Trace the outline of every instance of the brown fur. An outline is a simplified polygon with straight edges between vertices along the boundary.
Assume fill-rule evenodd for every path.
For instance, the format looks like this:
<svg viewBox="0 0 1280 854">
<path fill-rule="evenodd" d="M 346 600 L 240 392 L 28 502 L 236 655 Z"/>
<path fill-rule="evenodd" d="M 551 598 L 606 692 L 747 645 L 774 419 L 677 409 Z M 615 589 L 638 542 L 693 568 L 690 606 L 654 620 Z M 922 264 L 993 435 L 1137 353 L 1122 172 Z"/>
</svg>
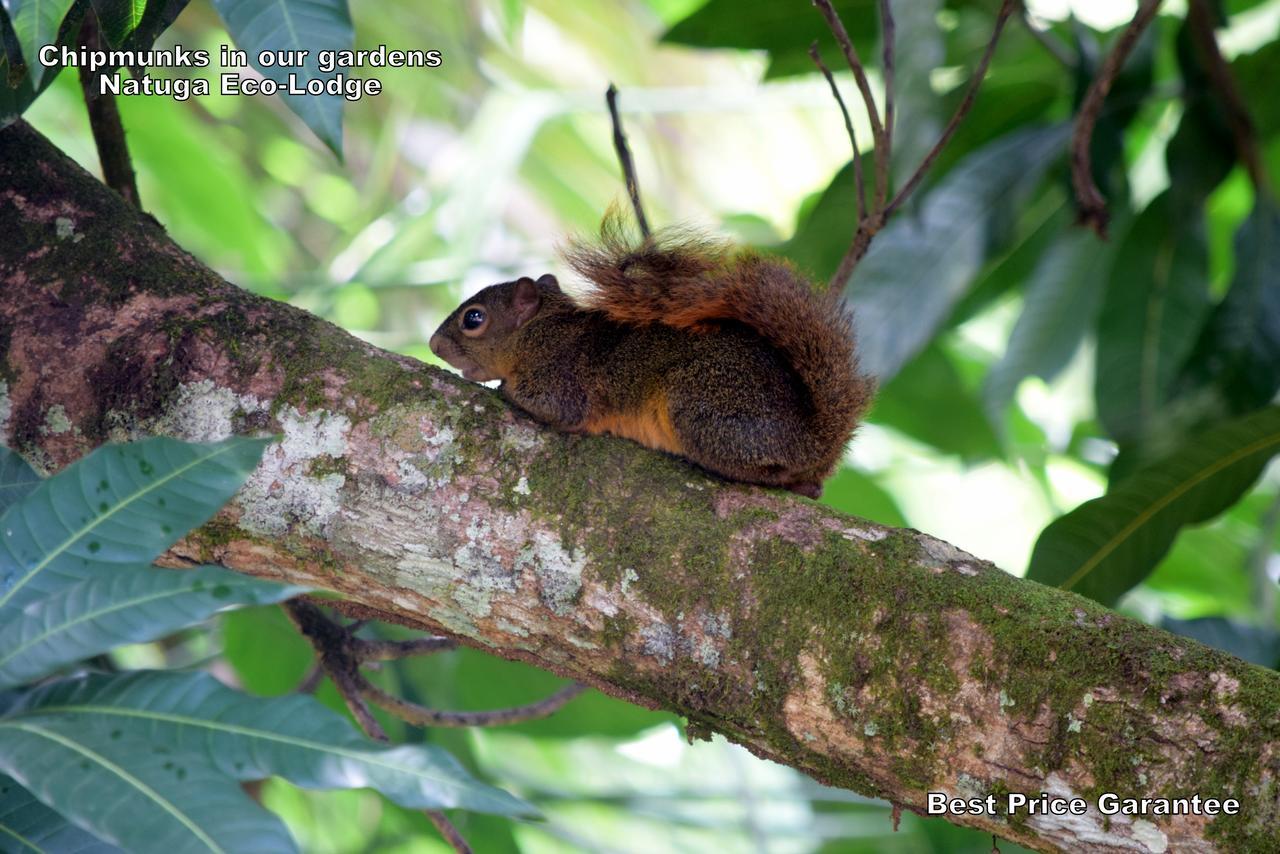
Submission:
<svg viewBox="0 0 1280 854">
<path fill-rule="evenodd" d="M 858 373 L 849 313 L 836 298 L 818 294 L 789 264 L 680 231 L 637 242 L 627 241 L 618 217 L 609 217 L 598 243 L 574 243 L 565 253 L 570 266 L 595 286 L 577 304 L 561 293 L 554 278 L 524 279 L 487 288 L 457 309 L 431 339 L 435 352 L 477 378 L 502 378 L 504 395 L 536 417 L 564 430 L 618 435 L 682 456 L 730 479 L 785 487 L 815 497 L 838 461 L 873 393 L 872 380 Z M 466 310 L 480 306 L 491 318 L 482 336 L 464 336 L 459 325 Z M 526 323 L 512 321 L 518 310 L 531 302 L 538 307 Z"/>
</svg>

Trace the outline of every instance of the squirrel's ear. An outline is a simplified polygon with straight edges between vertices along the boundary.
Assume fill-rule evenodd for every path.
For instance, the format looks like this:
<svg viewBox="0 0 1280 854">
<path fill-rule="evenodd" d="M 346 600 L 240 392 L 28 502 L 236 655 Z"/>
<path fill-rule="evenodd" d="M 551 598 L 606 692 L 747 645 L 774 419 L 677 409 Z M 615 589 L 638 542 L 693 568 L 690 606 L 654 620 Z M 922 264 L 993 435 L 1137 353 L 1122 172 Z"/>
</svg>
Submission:
<svg viewBox="0 0 1280 854">
<path fill-rule="evenodd" d="M 561 289 L 555 276 L 551 274 L 544 274 L 537 279 L 537 284 L 554 292 L 559 293 Z"/>
<path fill-rule="evenodd" d="M 540 306 L 541 298 L 537 285 L 533 280 L 527 277 L 521 277 L 515 284 L 515 289 L 512 304 L 515 320 L 515 327 L 520 328 L 533 318 Z"/>
</svg>

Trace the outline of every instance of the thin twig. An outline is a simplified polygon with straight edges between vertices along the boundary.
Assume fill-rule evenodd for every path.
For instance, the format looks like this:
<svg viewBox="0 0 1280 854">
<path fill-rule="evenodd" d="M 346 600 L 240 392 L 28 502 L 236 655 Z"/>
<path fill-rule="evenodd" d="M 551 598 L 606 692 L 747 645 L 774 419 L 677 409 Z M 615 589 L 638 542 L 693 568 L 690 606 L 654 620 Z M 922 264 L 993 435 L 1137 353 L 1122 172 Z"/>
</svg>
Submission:
<svg viewBox="0 0 1280 854">
<path fill-rule="evenodd" d="M 1142 34 L 1154 19 L 1161 0 L 1142 0 L 1133 19 L 1121 34 L 1103 62 L 1079 107 L 1071 142 L 1071 161 L 1072 177 L 1081 223 L 1088 225 L 1101 237 L 1106 237 L 1109 216 L 1105 200 L 1093 179 L 1090 147 L 1093 132 L 1104 102 L 1123 66 Z"/>
<path fill-rule="evenodd" d="M 355 639 L 355 653 L 360 662 L 375 661 L 390 661 L 418 655 L 454 650 L 458 645 L 454 639 L 438 636 L 433 636 L 400 641 L 392 641 Z"/>
<path fill-rule="evenodd" d="M 1002 33 L 1008 20 L 1017 4 L 1017 0 L 1004 0 L 997 16 L 992 35 L 972 77 L 965 95 L 935 144 L 886 208 L 886 217 L 900 206 L 918 185 L 951 139 L 962 121 L 972 107 L 988 70 Z"/>
<path fill-rule="evenodd" d="M 1268 179 L 1259 148 L 1255 127 L 1229 66 L 1220 50 L 1215 31 L 1215 16 L 1206 0 L 1192 0 L 1188 10 L 1188 22 L 1205 67 L 1214 86 L 1221 96 L 1239 158 L 1248 173 L 1256 191 L 1262 194 L 1270 194 Z"/>
<path fill-rule="evenodd" d="M 1020 21 L 1031 36 L 1044 47 L 1049 54 L 1062 65 L 1073 70 L 1077 62 L 1068 48 L 1049 31 L 1039 28 L 1034 25 L 1026 8 L 1024 0 L 1020 0 L 1017 4 L 1017 11 Z"/>
<path fill-rule="evenodd" d="M 104 182 L 135 208 L 141 208 L 140 197 L 120 115 L 113 94 L 100 91 L 99 84 L 100 73 L 82 65 L 79 69 L 79 78 L 91 128 L 103 175 Z M 100 50 L 102 43 L 97 15 L 92 9 L 87 9 L 81 26 L 79 45 L 90 51 Z"/>
<path fill-rule="evenodd" d="M 882 39 L 882 70 L 885 92 L 884 123 L 886 151 L 892 153 L 895 119 L 894 92 L 895 41 L 896 31 L 890 0 L 880 0 Z"/>
<path fill-rule="evenodd" d="M 298 598 L 318 607 L 326 608 L 355 620 L 370 620 L 398 624 L 414 630 L 432 633 L 436 630 L 427 623 L 393 612 L 373 607 L 362 603 L 349 600 L 326 598 L 314 595 L 305 595 Z"/>
<path fill-rule="evenodd" d="M 828 286 L 833 291 L 844 288 L 857 264 L 866 253 L 872 240 L 886 222 L 889 216 L 900 207 L 921 182 L 972 107 L 990 64 L 1004 28 L 1016 5 L 1016 0 L 1004 0 L 997 16 L 993 32 L 962 100 L 935 144 L 890 202 L 872 211 L 865 222 L 861 222 L 848 248 Z"/>
<path fill-rule="evenodd" d="M 295 693 L 306 694 L 312 694 L 317 689 L 325 674 L 322 666 L 317 662 L 305 676 L 295 689 Z"/>
<path fill-rule="evenodd" d="M 843 22 L 829 0 L 813 0 L 814 6 L 818 8 L 842 51 L 853 75 L 867 111 L 870 122 L 874 144 L 874 157 L 876 182 L 874 212 L 881 210 L 887 197 L 890 152 L 886 132 L 880 116 L 863 66 Z"/>
<path fill-rule="evenodd" d="M 811 45 L 809 51 L 810 56 L 825 78 L 841 111 L 852 149 L 857 206 L 857 226 L 861 227 L 866 216 L 865 189 L 861 154 L 852 120 L 832 74 L 820 56 L 818 44 L 815 40 Z"/>
<path fill-rule="evenodd" d="M 612 123 L 614 147 L 622 170 L 627 190 L 642 236 L 647 240 L 651 233 L 641 202 L 638 181 L 633 161 L 623 128 L 617 105 L 618 89 L 611 83 L 606 91 L 606 100 Z"/>
<path fill-rule="evenodd" d="M 438 811 L 424 810 L 425 814 L 445 840 L 458 854 L 471 854 L 472 849 L 456 828 L 443 813 Z"/>
<path fill-rule="evenodd" d="M 453 712 L 430 709 L 384 692 L 378 687 L 359 677 L 361 690 L 364 696 L 387 711 L 416 726 L 452 727 L 495 726 L 514 724 L 546 717 L 554 713 L 585 690 L 586 686 L 577 683 L 569 685 L 543 700 L 523 706 L 480 712 Z"/>
</svg>

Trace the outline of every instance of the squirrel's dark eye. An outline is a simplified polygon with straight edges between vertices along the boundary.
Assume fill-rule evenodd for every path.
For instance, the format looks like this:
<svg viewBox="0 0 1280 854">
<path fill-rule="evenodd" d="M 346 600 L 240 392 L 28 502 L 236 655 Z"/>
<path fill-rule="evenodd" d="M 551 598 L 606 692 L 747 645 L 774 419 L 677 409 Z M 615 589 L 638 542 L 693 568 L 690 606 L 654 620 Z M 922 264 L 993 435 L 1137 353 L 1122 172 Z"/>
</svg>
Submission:
<svg viewBox="0 0 1280 854">
<path fill-rule="evenodd" d="M 482 308 L 470 308 L 464 313 L 461 325 L 464 330 L 472 331 L 478 329 L 486 321 L 486 315 Z"/>
</svg>

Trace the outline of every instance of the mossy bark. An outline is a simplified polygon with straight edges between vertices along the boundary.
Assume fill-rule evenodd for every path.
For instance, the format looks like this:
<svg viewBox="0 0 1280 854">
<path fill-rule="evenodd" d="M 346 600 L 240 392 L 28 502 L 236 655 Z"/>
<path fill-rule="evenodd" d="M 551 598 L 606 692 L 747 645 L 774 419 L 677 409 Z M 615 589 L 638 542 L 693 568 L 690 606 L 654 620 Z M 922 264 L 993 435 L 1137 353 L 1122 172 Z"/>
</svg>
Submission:
<svg viewBox="0 0 1280 854">
<path fill-rule="evenodd" d="M 273 431 L 283 435 L 237 499 L 212 522 L 173 549 L 172 560 L 215 561 L 244 572 L 320 584 L 404 621 L 450 634 L 469 644 L 582 680 L 618 697 L 687 715 L 693 732 L 714 731 L 821 780 L 923 811 L 927 791 L 972 798 L 1016 792 L 1091 799 L 1085 816 L 965 816 L 952 819 L 1046 851 L 1266 851 L 1280 835 L 1280 676 L 1128 619 L 1076 596 L 1017 579 L 928 535 L 850 518 L 795 496 L 716 481 L 685 464 L 621 440 L 555 435 L 513 412 L 494 393 L 422 364 L 378 350 L 301 311 L 240 291 L 178 249 L 155 222 L 136 212 L 22 123 L 0 132 L 0 413 L 5 441 L 46 471 L 60 468 L 101 442 L 161 433 L 191 440 Z M 1242 801 L 1239 816 L 1105 817 L 1091 803 L 1104 791 L 1127 797 L 1232 797 Z"/>
</svg>

